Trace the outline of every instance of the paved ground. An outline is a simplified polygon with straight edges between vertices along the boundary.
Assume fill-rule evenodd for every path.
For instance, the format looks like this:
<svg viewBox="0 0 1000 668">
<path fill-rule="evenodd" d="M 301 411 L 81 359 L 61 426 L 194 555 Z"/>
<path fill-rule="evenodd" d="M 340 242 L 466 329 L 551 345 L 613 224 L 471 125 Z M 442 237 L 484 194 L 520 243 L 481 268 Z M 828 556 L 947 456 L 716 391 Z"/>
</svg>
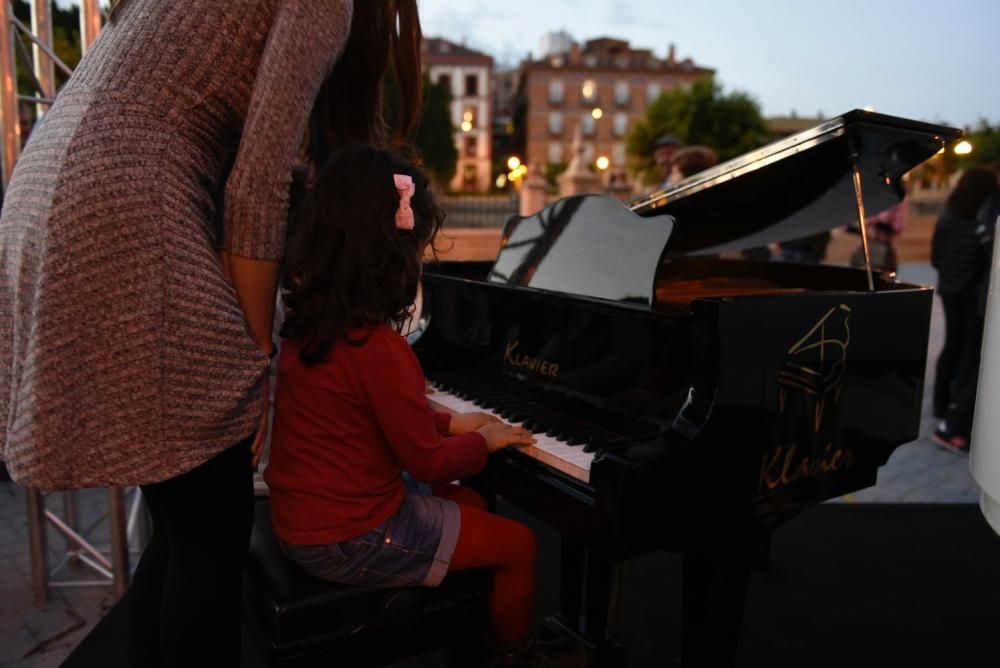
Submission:
<svg viewBox="0 0 1000 668">
<path fill-rule="evenodd" d="M 115 601 L 109 587 L 54 589 L 49 604 L 40 610 L 33 605 L 30 578 L 26 515 L 23 490 L 11 483 L 0 483 L 0 665 L 21 668 L 56 667 Z M 934 446 L 929 439 L 935 421 L 930 416 L 929 394 L 925 392 L 924 413 L 920 439 L 897 449 L 887 465 L 881 468 L 877 486 L 842 498 L 841 502 L 975 502 L 978 497 L 977 489 L 969 474 L 968 461 Z M 106 511 L 106 493 L 101 490 L 87 490 L 78 494 L 82 527 L 88 527 Z M 936 302 L 932 322 L 927 389 L 931 386 L 934 360 L 942 342 L 942 316 Z M 935 279 L 933 270 L 925 264 L 909 264 L 900 271 L 901 279 L 931 285 Z M 54 566 L 64 557 L 58 552 L 66 543 L 50 529 L 50 563 Z M 105 526 L 98 526 L 93 533 L 95 542 L 107 544 Z M 57 512 L 61 512 L 61 500 L 52 497 L 48 507 Z M 79 576 L 89 576 L 89 569 L 78 565 L 72 570 Z"/>
</svg>

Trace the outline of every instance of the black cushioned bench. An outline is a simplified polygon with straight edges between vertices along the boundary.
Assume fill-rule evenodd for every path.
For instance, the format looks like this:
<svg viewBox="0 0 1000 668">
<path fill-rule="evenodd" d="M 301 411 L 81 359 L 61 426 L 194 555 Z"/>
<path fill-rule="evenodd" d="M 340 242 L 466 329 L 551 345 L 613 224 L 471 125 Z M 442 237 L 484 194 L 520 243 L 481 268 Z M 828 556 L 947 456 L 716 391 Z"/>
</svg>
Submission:
<svg viewBox="0 0 1000 668">
<path fill-rule="evenodd" d="M 244 585 L 244 622 L 254 655 L 244 665 L 276 667 L 335 666 L 350 667 L 377 666 L 443 648 L 447 649 L 453 666 L 477 665 L 482 654 L 487 618 L 486 604 L 491 574 L 488 570 L 471 570 L 448 576 L 438 588 L 373 589 L 326 583 L 303 572 L 282 553 L 271 528 L 270 502 L 258 498 Z"/>
</svg>

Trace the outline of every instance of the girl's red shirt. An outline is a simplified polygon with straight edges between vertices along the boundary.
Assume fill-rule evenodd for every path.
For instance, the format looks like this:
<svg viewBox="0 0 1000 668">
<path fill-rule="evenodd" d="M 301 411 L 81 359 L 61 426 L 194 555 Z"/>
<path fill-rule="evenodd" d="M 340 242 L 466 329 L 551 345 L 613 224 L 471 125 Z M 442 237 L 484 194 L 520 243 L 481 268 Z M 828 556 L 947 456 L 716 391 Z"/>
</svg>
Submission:
<svg viewBox="0 0 1000 668">
<path fill-rule="evenodd" d="M 388 519 L 399 509 L 406 491 L 401 475 L 404 470 L 421 483 L 449 482 L 483 470 L 487 460 L 486 439 L 478 432 L 447 436 L 450 414 L 430 412 L 425 391 L 425 379 L 417 358 L 403 337 L 385 324 L 351 331 L 350 339 L 368 338 L 358 346 L 339 341 L 322 363 L 309 368 L 299 359 L 300 342 L 284 339 L 278 357 L 270 456 L 264 477 L 271 493 L 273 526 L 277 536 L 290 544 L 309 545 L 336 542 L 360 536 Z"/>
</svg>

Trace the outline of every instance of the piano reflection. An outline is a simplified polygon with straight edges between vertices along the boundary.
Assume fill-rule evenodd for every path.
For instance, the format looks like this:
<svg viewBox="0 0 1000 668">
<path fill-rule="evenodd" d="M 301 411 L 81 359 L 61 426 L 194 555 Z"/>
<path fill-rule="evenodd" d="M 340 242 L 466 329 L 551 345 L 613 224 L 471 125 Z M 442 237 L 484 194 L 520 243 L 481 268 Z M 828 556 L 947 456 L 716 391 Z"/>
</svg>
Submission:
<svg viewBox="0 0 1000 668">
<path fill-rule="evenodd" d="M 660 548 L 684 553 L 683 665 L 727 665 L 735 656 L 749 569 L 771 531 L 809 505 L 869 486 L 895 447 L 917 438 L 933 291 L 869 269 L 717 259 L 716 254 L 796 238 L 856 222 L 895 203 L 901 176 L 961 134 L 954 129 L 861 111 L 855 111 L 700 173 L 628 207 L 604 196 L 577 196 L 560 200 L 533 216 L 510 219 L 495 263 L 455 262 L 427 268 L 423 282 L 423 310 L 412 343 L 436 389 L 430 400 L 455 411 L 486 410 L 539 434 L 536 446 L 495 453 L 479 485 L 556 526 L 562 538 L 561 624 L 593 643 L 606 664 L 616 662 L 616 586 L 623 560 Z"/>
</svg>

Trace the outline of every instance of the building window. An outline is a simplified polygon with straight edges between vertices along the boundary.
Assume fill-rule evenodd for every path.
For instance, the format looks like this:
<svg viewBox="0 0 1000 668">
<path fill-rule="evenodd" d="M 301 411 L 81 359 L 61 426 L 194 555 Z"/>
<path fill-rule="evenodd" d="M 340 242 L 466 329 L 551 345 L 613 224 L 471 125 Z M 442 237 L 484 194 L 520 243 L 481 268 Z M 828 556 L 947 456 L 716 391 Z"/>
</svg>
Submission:
<svg viewBox="0 0 1000 668">
<path fill-rule="evenodd" d="M 613 131 L 616 136 L 620 137 L 626 134 L 628 127 L 628 114 L 624 113 L 616 113 L 613 120 Z"/>
<path fill-rule="evenodd" d="M 616 104 L 620 106 L 627 106 L 630 101 L 630 86 L 628 81 L 618 81 L 615 85 L 615 90 L 614 99 Z"/>
<path fill-rule="evenodd" d="M 548 126 L 549 132 L 554 135 L 560 135 L 563 131 L 563 118 L 561 112 L 551 112 L 549 115 Z"/>
<path fill-rule="evenodd" d="M 479 95 L 478 90 L 478 75 L 466 75 L 465 80 L 465 95 L 469 97 L 475 97 Z"/>
<path fill-rule="evenodd" d="M 561 142 L 551 142 L 548 146 L 548 162 L 552 164 L 561 163 L 563 160 L 563 146 Z"/>
<path fill-rule="evenodd" d="M 583 57 L 583 63 L 585 67 L 592 68 L 597 67 L 598 63 L 598 60 L 596 56 L 592 54 L 588 54 Z"/>
<path fill-rule="evenodd" d="M 452 94 L 452 84 L 451 75 L 447 74 L 442 74 L 438 76 L 437 83 L 446 89 L 450 97 Z"/>
<path fill-rule="evenodd" d="M 476 157 L 478 150 L 478 138 L 475 136 L 466 136 L 464 143 L 464 152 L 467 157 Z"/>
<path fill-rule="evenodd" d="M 586 113 L 581 116 L 582 132 L 584 136 L 590 136 L 594 135 L 596 128 L 596 123 L 592 113 Z"/>
<path fill-rule="evenodd" d="M 592 106 L 597 104 L 598 98 L 598 90 L 597 83 L 593 80 L 588 79 L 583 84 L 581 88 L 581 104 Z"/>
<path fill-rule="evenodd" d="M 661 94 L 661 85 L 657 82 L 650 82 L 647 87 L 647 105 L 652 104 L 655 100 L 659 98 Z"/>
<path fill-rule="evenodd" d="M 565 88 L 562 80 L 558 79 L 554 79 L 549 82 L 549 103 L 553 105 L 559 105 L 563 104 L 565 97 Z"/>
<path fill-rule="evenodd" d="M 593 143 L 585 142 L 583 145 L 582 157 L 585 163 L 589 164 L 589 163 L 593 162 L 594 158 L 595 151 Z"/>
<path fill-rule="evenodd" d="M 624 143 L 618 142 L 613 145 L 612 152 L 612 163 L 617 167 L 625 166 L 626 160 L 626 148 Z"/>
</svg>

